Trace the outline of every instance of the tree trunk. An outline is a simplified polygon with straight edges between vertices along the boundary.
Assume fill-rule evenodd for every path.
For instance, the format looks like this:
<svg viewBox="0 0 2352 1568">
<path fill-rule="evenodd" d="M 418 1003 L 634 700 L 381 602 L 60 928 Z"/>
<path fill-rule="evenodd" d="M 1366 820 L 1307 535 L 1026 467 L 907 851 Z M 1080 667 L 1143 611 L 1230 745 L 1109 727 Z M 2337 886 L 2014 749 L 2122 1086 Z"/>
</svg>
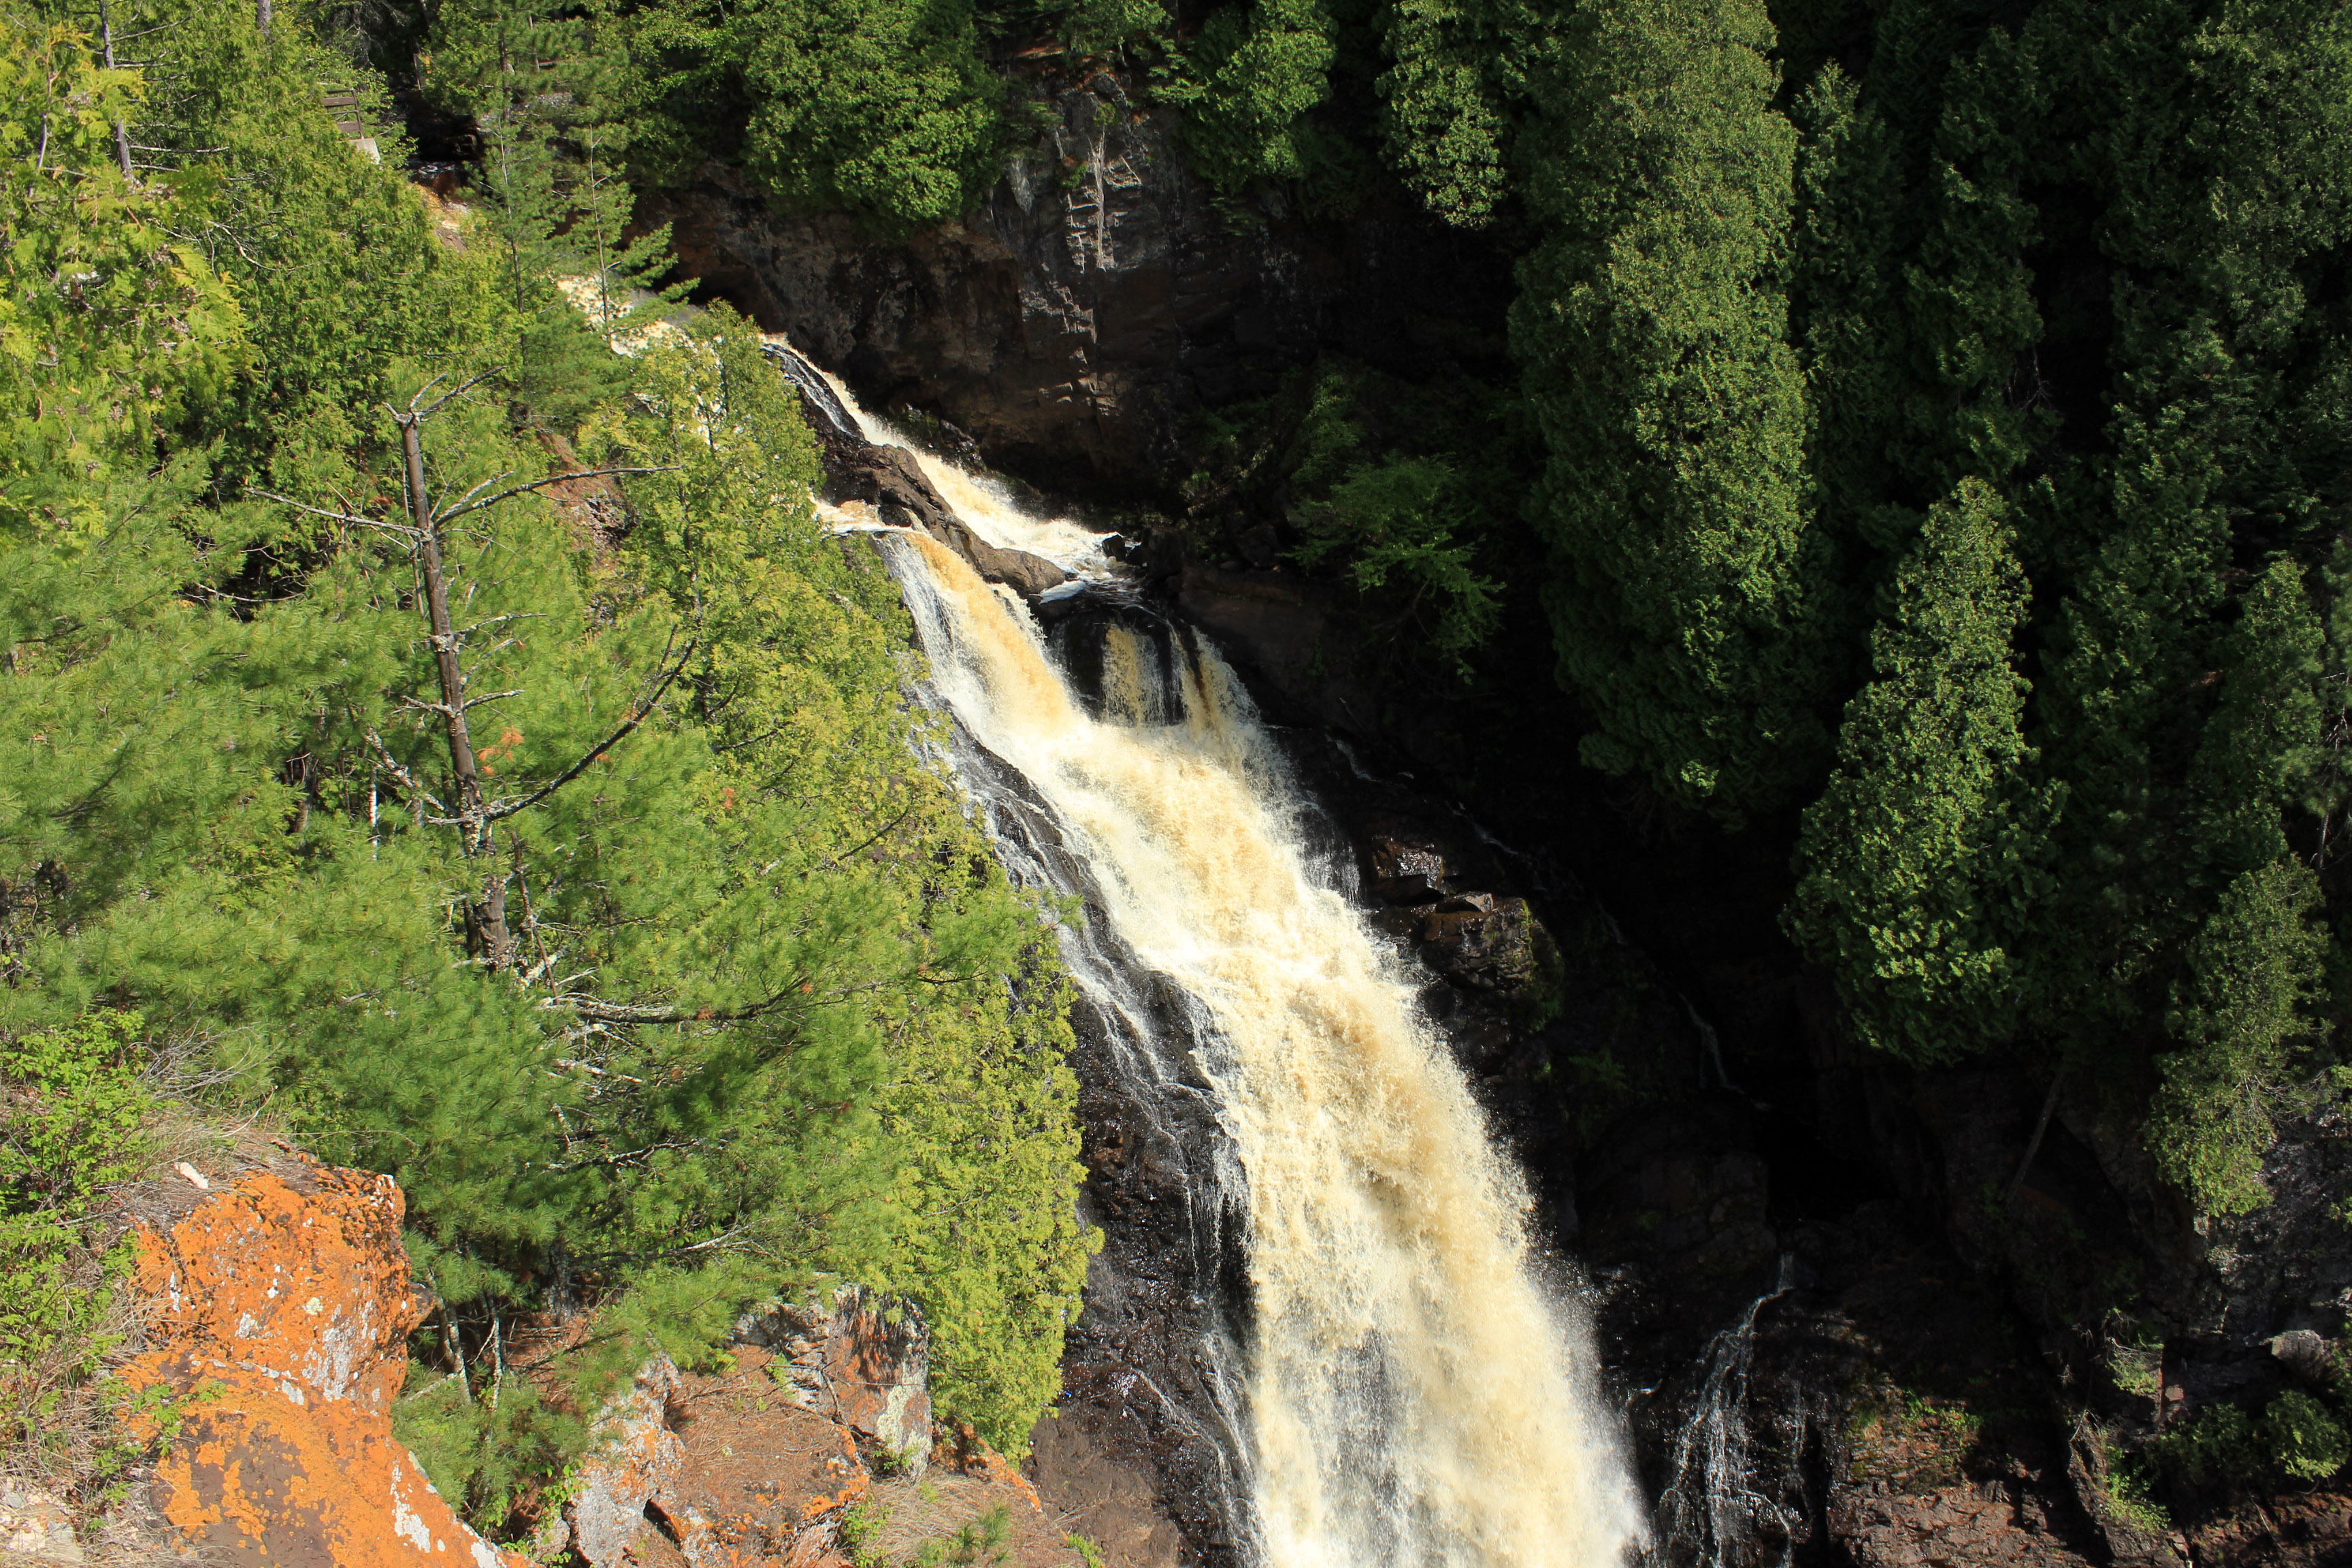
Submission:
<svg viewBox="0 0 2352 1568">
<path fill-rule="evenodd" d="M 487 819 L 479 773 L 466 716 L 463 672 L 452 622 L 437 532 L 426 492 L 419 417 L 413 414 L 400 416 L 411 508 L 418 540 L 418 551 L 457 796 L 457 808 L 465 853 L 488 863 L 484 897 L 472 914 L 480 928 L 486 956 L 493 972 L 507 964 L 510 944 L 505 913 L 504 876 L 495 862 L 493 835 Z"/>
<path fill-rule="evenodd" d="M 127 182 L 134 178 L 131 145 L 128 140 L 127 121 L 117 117 L 113 124 L 119 163 Z M 102 0 L 100 5 L 101 37 L 104 64 L 109 70 L 116 68 L 110 26 L 110 7 Z"/>
<path fill-rule="evenodd" d="M 272 0 L 257 0 L 256 15 L 257 31 L 265 40 L 271 31 L 272 20 Z"/>
<path fill-rule="evenodd" d="M 2004 1194 L 2004 1203 L 2013 1204 L 2023 1184 L 2042 1142 L 2059 1096 L 2064 1070 L 2063 1064 L 2053 1078 L 2021 1163 Z"/>
</svg>

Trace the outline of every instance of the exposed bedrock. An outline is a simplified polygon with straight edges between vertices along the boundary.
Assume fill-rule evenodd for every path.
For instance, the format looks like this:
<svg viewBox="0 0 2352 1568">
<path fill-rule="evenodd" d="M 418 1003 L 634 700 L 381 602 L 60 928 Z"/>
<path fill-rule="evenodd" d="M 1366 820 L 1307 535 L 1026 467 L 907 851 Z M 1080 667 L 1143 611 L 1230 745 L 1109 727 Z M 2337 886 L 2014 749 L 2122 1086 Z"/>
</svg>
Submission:
<svg viewBox="0 0 2352 1568">
<path fill-rule="evenodd" d="M 1269 392 L 1279 372 L 1330 347 L 1382 367 L 1425 374 L 1497 350 L 1511 284 L 1508 263 L 1486 242 L 1444 228 L 1398 194 L 1375 193 L 1345 222 L 1307 222 L 1273 195 L 1223 205 L 1182 163 L 1171 142 L 1172 116 L 1138 108 L 1108 73 L 1057 95 L 1063 121 L 1019 159 L 971 216 L 898 243 L 879 243 L 846 215 L 780 216 L 725 164 L 708 163 L 691 186 L 646 194 L 640 220 L 668 223 L 686 271 L 846 379 L 873 407 L 908 404 L 969 430 L 995 466 L 1066 494 L 1158 494 L 1169 484 L 1184 426 L 1202 411 Z"/>
</svg>

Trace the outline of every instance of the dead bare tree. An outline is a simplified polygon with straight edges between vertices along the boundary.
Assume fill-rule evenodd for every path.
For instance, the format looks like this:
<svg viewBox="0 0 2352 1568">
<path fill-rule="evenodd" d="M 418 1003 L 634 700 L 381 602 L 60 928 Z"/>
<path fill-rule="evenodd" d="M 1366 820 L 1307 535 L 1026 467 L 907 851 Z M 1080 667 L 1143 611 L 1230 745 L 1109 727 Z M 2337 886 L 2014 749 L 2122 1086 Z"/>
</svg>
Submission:
<svg viewBox="0 0 2352 1568">
<path fill-rule="evenodd" d="M 416 563 L 436 668 L 439 701 L 404 699 L 411 706 L 439 716 L 451 761 L 454 802 L 437 802 L 375 733 L 370 735 L 379 763 L 412 798 L 433 805 L 446 814 L 424 820 L 457 829 L 465 858 L 482 868 L 478 893 L 467 903 L 468 947 L 493 973 L 511 968 L 516 952 L 505 904 L 509 873 L 499 865 L 496 823 L 548 799 L 637 728 L 689 663 L 696 645 L 666 648 L 662 670 L 646 699 L 634 704 L 621 724 L 554 777 L 518 796 L 487 798 L 467 718 L 470 709 L 520 694 L 520 690 L 470 694 L 464 663 L 465 636 L 454 624 L 443 547 L 448 525 L 456 520 L 560 482 L 619 475 L 672 471 L 670 468 L 627 466 L 579 470 L 501 486 L 512 474 L 498 474 L 436 507 L 429 492 L 424 437 L 424 425 L 453 401 L 488 377 L 486 372 L 426 402 L 439 378 L 420 390 L 404 408 L 385 406 L 402 435 L 407 520 L 397 521 L 316 508 L 266 490 L 254 492 L 306 512 L 366 527 L 404 541 Z"/>
</svg>

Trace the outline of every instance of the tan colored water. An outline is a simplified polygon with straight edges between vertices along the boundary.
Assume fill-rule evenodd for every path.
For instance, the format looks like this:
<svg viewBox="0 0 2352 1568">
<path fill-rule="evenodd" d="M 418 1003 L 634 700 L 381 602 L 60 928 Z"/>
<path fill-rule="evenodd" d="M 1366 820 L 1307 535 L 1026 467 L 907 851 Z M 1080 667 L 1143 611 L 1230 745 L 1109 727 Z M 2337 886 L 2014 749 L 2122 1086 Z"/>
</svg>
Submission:
<svg viewBox="0 0 2352 1568">
<path fill-rule="evenodd" d="M 1254 1496 L 1270 1568 L 1615 1568 L 1643 1529 L 1613 1424 L 1593 1393 L 1591 1337 L 1547 1282 L 1528 1242 L 1523 1187 L 1493 1149 L 1462 1077 L 1416 1011 L 1407 981 L 1346 900 L 1318 879 L 1291 815 L 1297 794 L 1231 671 L 1211 653 L 1184 663 L 1182 714 L 1167 711 L 1153 645 L 1118 628 L 1106 634 L 1104 721 L 1092 719 L 1064 683 L 1024 607 L 928 536 L 886 531 L 931 662 L 935 687 L 979 742 L 1016 767 L 1050 803 L 1100 883 L 1109 920 L 1144 963 L 1173 978 L 1213 1013 L 1232 1053 L 1210 1071 L 1247 1173 L 1252 1316 L 1246 1338 Z"/>
<path fill-rule="evenodd" d="M 869 442 L 907 448 L 922 472 L 958 517 L 991 544 L 1032 552 L 1084 575 L 1108 571 L 1110 563 L 1101 552 L 1102 536 L 1068 519 L 1034 517 L 1022 509 L 1003 484 L 987 475 L 974 473 L 934 457 L 898 426 L 862 407 L 848 388 L 834 374 L 811 364 L 826 381 Z M 770 334 L 773 341 L 790 343 L 782 334 Z"/>
</svg>

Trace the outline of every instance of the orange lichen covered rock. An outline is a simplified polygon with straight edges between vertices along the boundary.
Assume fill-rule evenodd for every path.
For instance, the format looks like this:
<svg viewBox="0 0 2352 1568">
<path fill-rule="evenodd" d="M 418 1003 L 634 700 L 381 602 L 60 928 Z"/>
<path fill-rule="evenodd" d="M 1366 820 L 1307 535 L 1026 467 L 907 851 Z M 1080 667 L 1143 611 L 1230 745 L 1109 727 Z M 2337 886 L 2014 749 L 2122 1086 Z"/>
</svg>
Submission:
<svg viewBox="0 0 2352 1568">
<path fill-rule="evenodd" d="M 852 1428 L 798 1406 L 793 1389 L 770 1374 L 772 1357 L 764 1348 L 743 1345 L 725 1373 L 684 1374 L 658 1353 L 640 1373 L 634 1390 L 608 1404 L 597 1426 L 604 1443 L 583 1462 L 563 1516 L 570 1527 L 569 1544 L 594 1568 L 613 1568 L 642 1553 L 646 1529 L 657 1527 L 692 1568 L 831 1563 L 843 1515 L 873 1484 Z M 665 1407 L 678 1430 L 664 1426 Z"/>
<path fill-rule="evenodd" d="M 222 1564 L 359 1568 L 422 1563 L 524 1568 L 525 1560 L 480 1540 L 436 1493 L 392 1432 L 389 1408 L 405 1373 L 404 1340 L 421 1316 L 400 1238 L 404 1200 L 390 1177 L 289 1162 L 282 1170 L 253 1173 L 213 1194 L 167 1230 L 142 1226 L 135 1286 L 149 1304 L 146 1350 L 122 1373 L 132 1388 L 161 1387 L 182 1398 L 180 1423 L 155 1474 L 153 1500 L 163 1515 Z"/>
<path fill-rule="evenodd" d="M 667 1424 L 668 1405 L 679 1397 L 682 1378 L 668 1355 L 656 1352 L 633 1378 L 631 1384 L 606 1403 L 594 1426 L 601 1441 L 579 1464 L 573 1495 L 538 1542 L 542 1557 L 568 1543 L 593 1566 L 614 1563 L 646 1524 L 647 1502 L 668 1493 L 677 1479 L 683 1450 Z"/>
</svg>

